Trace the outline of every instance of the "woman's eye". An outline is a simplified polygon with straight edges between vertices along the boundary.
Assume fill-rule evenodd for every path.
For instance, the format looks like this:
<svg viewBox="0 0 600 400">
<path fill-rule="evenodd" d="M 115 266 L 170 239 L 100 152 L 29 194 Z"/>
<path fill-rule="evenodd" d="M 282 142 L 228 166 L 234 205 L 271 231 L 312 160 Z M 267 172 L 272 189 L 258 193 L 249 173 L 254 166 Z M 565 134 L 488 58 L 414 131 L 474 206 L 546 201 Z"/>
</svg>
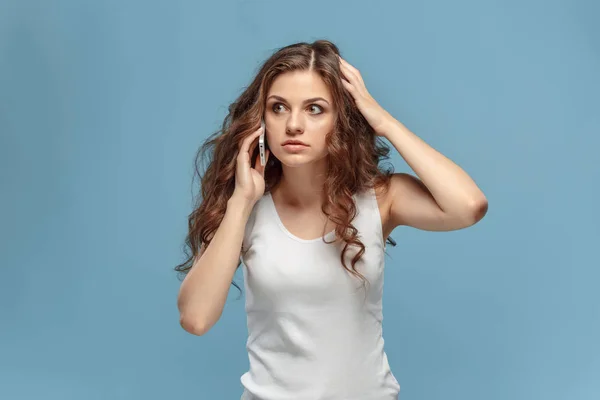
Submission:
<svg viewBox="0 0 600 400">
<path fill-rule="evenodd" d="M 281 103 L 274 103 L 272 107 L 272 110 L 277 113 L 278 113 L 276 108 L 279 106 L 283 106 L 283 104 Z M 312 113 L 315 114 L 320 114 L 323 112 L 321 107 L 315 104 L 313 104 L 308 107 L 311 108 L 315 107 L 320 110 L 319 111 L 318 113 Z"/>
<path fill-rule="evenodd" d="M 322 111 L 320 106 L 314 104 L 312 105 L 311 106 L 311 107 L 315 107 L 319 109 L 321 111 L 317 114 L 320 114 Z"/>
</svg>

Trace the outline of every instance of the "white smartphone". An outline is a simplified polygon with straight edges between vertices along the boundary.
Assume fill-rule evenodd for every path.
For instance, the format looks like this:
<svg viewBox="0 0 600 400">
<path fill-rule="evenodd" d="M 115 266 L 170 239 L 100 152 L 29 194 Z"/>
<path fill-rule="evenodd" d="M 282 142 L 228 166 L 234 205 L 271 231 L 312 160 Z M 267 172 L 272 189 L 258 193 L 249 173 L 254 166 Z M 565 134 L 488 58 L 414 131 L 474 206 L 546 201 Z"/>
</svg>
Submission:
<svg viewBox="0 0 600 400">
<path fill-rule="evenodd" d="M 265 124 L 263 119 L 261 119 L 261 126 L 262 132 L 259 137 L 259 147 L 260 161 L 262 166 L 265 166 L 266 162 L 265 145 L 265 133 L 266 129 Z"/>
</svg>

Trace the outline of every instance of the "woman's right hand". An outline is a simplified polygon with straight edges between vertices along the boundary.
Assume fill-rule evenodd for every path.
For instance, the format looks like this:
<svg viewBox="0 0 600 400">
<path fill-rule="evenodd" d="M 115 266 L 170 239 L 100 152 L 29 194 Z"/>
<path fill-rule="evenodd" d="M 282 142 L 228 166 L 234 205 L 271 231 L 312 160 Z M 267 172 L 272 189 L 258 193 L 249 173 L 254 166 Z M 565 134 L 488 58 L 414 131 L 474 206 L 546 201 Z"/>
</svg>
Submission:
<svg viewBox="0 0 600 400">
<path fill-rule="evenodd" d="M 265 167 L 260 164 L 260 152 L 256 157 L 254 169 L 251 166 L 250 158 L 258 144 L 258 140 L 263 128 L 261 127 L 243 140 L 240 146 L 240 150 L 237 156 L 237 163 L 235 177 L 235 183 L 234 196 L 239 196 L 253 205 L 264 195 L 265 185 L 264 175 Z M 266 161 L 268 161 L 270 154 L 269 148 L 265 152 Z"/>
</svg>

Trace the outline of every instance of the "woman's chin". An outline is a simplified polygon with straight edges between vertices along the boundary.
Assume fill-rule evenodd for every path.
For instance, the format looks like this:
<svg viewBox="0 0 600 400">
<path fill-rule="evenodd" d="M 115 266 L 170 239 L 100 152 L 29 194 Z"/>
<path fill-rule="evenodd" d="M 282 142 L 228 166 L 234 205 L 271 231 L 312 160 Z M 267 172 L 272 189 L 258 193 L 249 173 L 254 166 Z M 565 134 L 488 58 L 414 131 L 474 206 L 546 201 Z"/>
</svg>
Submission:
<svg viewBox="0 0 600 400">
<path fill-rule="evenodd" d="M 301 153 L 288 153 L 284 152 L 276 157 L 280 162 L 284 166 L 292 168 L 299 167 L 317 162 L 321 160 L 327 156 L 325 155 L 317 159 L 312 155 L 307 154 L 303 152 Z"/>
<path fill-rule="evenodd" d="M 312 163 L 311 162 L 311 160 L 307 160 L 306 158 L 302 157 L 296 157 L 295 156 L 296 160 L 293 160 L 286 157 L 287 158 L 280 159 L 281 164 L 287 167 L 293 168 L 298 167 Z"/>
</svg>

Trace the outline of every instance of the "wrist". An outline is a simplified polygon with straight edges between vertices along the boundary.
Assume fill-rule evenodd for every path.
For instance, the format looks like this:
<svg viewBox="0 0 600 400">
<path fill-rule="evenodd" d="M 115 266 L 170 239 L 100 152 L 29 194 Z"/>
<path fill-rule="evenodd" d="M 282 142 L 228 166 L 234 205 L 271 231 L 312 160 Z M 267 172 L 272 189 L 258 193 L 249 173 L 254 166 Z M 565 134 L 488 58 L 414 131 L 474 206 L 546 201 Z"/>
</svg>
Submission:
<svg viewBox="0 0 600 400">
<path fill-rule="evenodd" d="M 227 208 L 238 211 L 246 215 L 250 214 L 254 206 L 254 202 L 234 192 L 227 202 Z"/>
</svg>

